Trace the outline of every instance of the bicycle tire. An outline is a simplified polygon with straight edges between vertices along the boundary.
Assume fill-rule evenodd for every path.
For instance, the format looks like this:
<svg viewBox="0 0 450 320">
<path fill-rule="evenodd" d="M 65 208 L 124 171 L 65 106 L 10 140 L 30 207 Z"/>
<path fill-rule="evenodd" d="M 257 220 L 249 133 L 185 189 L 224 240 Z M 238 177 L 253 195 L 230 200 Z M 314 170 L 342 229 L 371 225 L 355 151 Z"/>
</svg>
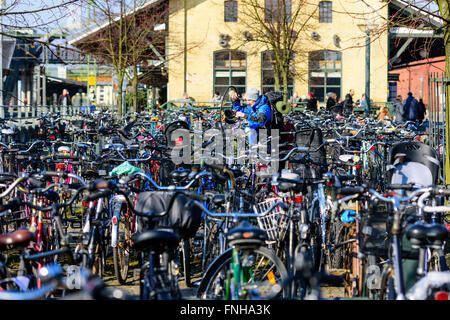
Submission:
<svg viewBox="0 0 450 320">
<path fill-rule="evenodd" d="M 131 240 L 131 224 L 130 217 L 125 217 L 124 215 L 124 220 L 121 219 L 117 222 L 119 223 L 118 230 L 118 238 L 117 245 L 113 249 L 113 256 L 115 277 L 121 285 L 125 284 L 128 277 L 129 264 L 130 256 L 130 249 L 129 245 Z M 123 230 L 120 230 L 122 226 Z"/>
<path fill-rule="evenodd" d="M 190 243 L 189 239 L 183 239 L 182 242 L 181 252 L 182 258 L 183 268 L 185 286 L 190 287 L 192 286 L 191 279 L 190 257 Z"/>
<path fill-rule="evenodd" d="M 208 268 L 205 274 L 200 283 L 197 293 L 197 298 L 209 299 L 206 295 L 212 283 L 215 279 L 219 273 L 227 264 L 231 264 L 232 258 L 232 248 L 229 248 L 214 260 Z M 276 283 L 280 283 L 288 277 L 287 271 L 284 265 L 281 260 L 277 257 L 273 251 L 265 247 L 261 247 L 252 251 L 257 254 L 266 257 L 272 261 L 278 270 L 279 281 Z M 287 296 L 287 291 L 283 289 L 283 296 Z"/>
<path fill-rule="evenodd" d="M 330 268 L 333 269 L 341 269 L 343 268 L 344 256 L 344 246 L 339 246 L 341 247 L 334 248 L 330 251 L 330 255 L 329 259 L 330 263 Z M 341 221 L 337 220 L 333 225 L 333 228 L 332 237 L 334 245 L 339 244 L 343 242 L 345 238 L 345 229 Z"/>
</svg>

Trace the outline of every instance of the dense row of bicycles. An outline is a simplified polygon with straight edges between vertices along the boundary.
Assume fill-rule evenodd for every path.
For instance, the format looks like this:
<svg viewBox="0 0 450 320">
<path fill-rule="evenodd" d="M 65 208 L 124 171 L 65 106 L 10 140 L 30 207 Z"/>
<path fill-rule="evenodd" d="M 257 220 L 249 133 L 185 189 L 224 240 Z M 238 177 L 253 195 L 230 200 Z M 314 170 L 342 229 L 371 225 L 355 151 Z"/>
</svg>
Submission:
<svg viewBox="0 0 450 320">
<path fill-rule="evenodd" d="M 223 116 L 224 110 L 209 111 L 183 108 L 117 117 L 112 111 L 100 110 L 71 119 L 60 118 L 58 114 L 43 115 L 35 138 L 23 142 L 15 136 L 15 122 L 1 121 L 0 171 L 0 299 L 146 299 L 159 300 L 184 299 L 181 287 L 192 287 L 198 299 L 252 300 L 271 299 L 323 299 L 324 286 L 342 287 L 343 299 L 361 298 L 377 300 L 447 300 L 450 287 L 450 274 L 447 268 L 449 196 L 450 190 L 444 182 L 441 148 L 434 150 L 428 146 L 426 129 L 412 122 L 399 124 L 386 120 L 378 121 L 353 114 L 343 117 L 326 110 L 315 113 L 296 111 L 286 112 L 277 141 L 270 133 L 256 144 L 249 144 L 245 122 Z M 139 296 L 104 283 L 106 270 L 111 270 L 119 285 L 126 285 L 138 269 Z"/>
</svg>

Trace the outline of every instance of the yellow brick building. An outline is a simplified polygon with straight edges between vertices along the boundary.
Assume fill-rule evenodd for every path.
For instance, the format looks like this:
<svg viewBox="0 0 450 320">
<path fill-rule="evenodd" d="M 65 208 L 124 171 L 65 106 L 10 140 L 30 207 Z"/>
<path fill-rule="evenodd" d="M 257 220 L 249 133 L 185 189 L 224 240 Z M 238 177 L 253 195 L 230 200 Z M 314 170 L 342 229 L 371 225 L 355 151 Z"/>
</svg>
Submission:
<svg viewBox="0 0 450 320">
<path fill-rule="evenodd" d="M 169 5 L 168 38 L 166 52 L 168 59 L 168 100 L 180 99 L 185 91 L 197 101 L 211 101 L 214 91 L 222 93 L 229 84 L 237 85 L 239 92 L 251 87 L 255 87 L 263 91 L 271 88 L 271 67 L 264 58 L 270 55 L 262 53 L 268 48 L 256 47 L 250 42 L 243 45 L 245 27 L 242 22 L 248 18 L 241 0 L 232 1 L 216 0 L 170 0 Z M 314 13 L 307 33 L 299 38 L 299 47 L 306 53 L 295 56 L 294 63 L 296 72 L 290 88 L 290 92 L 297 92 L 299 96 L 305 95 L 312 90 L 319 97 L 319 101 L 324 102 L 326 92 L 335 92 L 343 99 L 350 89 L 354 89 L 356 93 L 353 100 L 357 100 L 365 90 L 365 35 L 362 24 L 380 28 L 383 24 L 383 18 L 388 17 L 388 7 L 385 2 L 377 0 L 355 1 L 339 1 L 310 1 L 307 10 Z M 371 40 L 370 71 L 371 77 L 370 98 L 376 102 L 383 102 L 387 100 L 388 90 L 388 31 L 375 33 Z M 269 0 L 262 0 L 262 5 Z"/>
</svg>

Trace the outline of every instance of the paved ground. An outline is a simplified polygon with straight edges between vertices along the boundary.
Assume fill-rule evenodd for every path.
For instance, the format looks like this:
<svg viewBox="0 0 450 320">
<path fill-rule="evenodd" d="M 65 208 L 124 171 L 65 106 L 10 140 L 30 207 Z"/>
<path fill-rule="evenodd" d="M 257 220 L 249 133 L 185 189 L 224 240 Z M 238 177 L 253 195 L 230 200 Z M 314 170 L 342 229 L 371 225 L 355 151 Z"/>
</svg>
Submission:
<svg viewBox="0 0 450 320">
<path fill-rule="evenodd" d="M 107 285 L 119 288 L 123 290 L 132 295 L 139 296 L 139 270 L 140 269 L 136 268 L 130 271 L 128 280 L 126 285 L 121 285 L 115 280 L 112 269 L 108 268 L 109 270 L 106 271 L 106 275 L 104 278 Z M 340 298 L 344 297 L 344 287 L 327 286 L 322 287 L 322 294 L 324 298 L 332 299 L 335 298 Z M 195 285 L 192 287 L 186 287 L 182 277 L 180 279 L 180 287 L 183 299 L 196 299 L 196 293 L 197 289 Z M 200 281 L 201 277 L 197 276 L 192 279 L 194 284 Z"/>
</svg>

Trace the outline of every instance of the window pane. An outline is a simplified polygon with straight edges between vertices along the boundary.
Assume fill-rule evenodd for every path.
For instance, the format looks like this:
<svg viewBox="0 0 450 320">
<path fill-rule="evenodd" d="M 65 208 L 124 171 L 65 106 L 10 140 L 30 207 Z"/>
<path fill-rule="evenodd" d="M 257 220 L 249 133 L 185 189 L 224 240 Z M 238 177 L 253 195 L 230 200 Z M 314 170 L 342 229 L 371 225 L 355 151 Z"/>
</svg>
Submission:
<svg viewBox="0 0 450 320">
<path fill-rule="evenodd" d="M 321 1 L 319 4 L 319 22 L 324 23 L 331 23 L 332 21 L 332 2 L 330 1 Z"/>
<path fill-rule="evenodd" d="M 265 70 L 264 72 L 263 70 L 263 75 L 262 84 L 265 85 L 274 85 L 275 82 L 274 77 L 274 71 L 272 70 Z"/>
<path fill-rule="evenodd" d="M 275 60 L 273 51 L 266 51 L 262 53 L 262 68 L 267 69 L 273 69 L 273 61 Z"/>
<path fill-rule="evenodd" d="M 215 55 L 214 62 L 215 68 L 221 69 L 222 68 L 229 68 L 229 52 L 216 52 Z"/>
<path fill-rule="evenodd" d="M 284 1 L 285 5 L 283 9 L 283 1 L 279 0 L 265 0 L 265 22 L 272 22 L 283 21 L 286 16 L 289 23 L 291 21 L 291 17 L 292 5 L 291 0 L 286 0 Z"/>
<path fill-rule="evenodd" d="M 319 101 L 324 102 L 325 93 L 334 92 L 339 96 L 342 76 L 341 71 L 341 52 L 322 50 L 323 51 L 311 52 L 310 57 L 309 65 L 310 67 L 309 76 L 309 81 L 310 89 L 320 90 L 317 95 L 316 95 Z M 323 94 L 321 93 L 323 88 Z"/>
<path fill-rule="evenodd" d="M 231 68 L 236 69 L 240 69 L 245 70 L 246 66 L 246 64 L 245 53 L 239 52 L 231 52 Z"/>
<path fill-rule="evenodd" d="M 237 17 L 238 13 L 237 10 L 237 1 L 233 1 L 229 0 L 231 1 L 225 1 L 224 6 L 224 18 L 225 22 L 237 22 Z"/>
<path fill-rule="evenodd" d="M 245 77 L 233 77 L 231 80 L 231 84 L 234 85 L 245 85 L 246 79 Z"/>
<path fill-rule="evenodd" d="M 229 77 L 219 77 L 216 75 L 215 83 L 218 85 L 228 85 L 229 83 Z"/>
<path fill-rule="evenodd" d="M 339 78 L 327 78 L 327 86 L 330 85 L 340 85 L 341 79 Z"/>
<path fill-rule="evenodd" d="M 324 78 L 316 77 L 310 77 L 310 84 L 311 86 L 324 85 L 325 83 Z"/>
<path fill-rule="evenodd" d="M 266 86 L 273 86 L 275 83 L 274 75 L 275 77 L 274 66 L 273 62 L 275 60 L 273 51 L 263 51 L 262 54 L 262 68 L 261 72 L 262 76 L 262 84 L 263 88 Z M 293 90 L 294 80 L 292 73 L 288 79 L 288 88 L 292 87 L 293 88 L 288 90 Z M 295 67 L 293 57 L 291 60 L 290 66 L 293 70 Z M 280 86 L 282 86 L 282 79 L 280 74 Z"/>
<path fill-rule="evenodd" d="M 239 88 L 238 92 L 245 92 L 246 76 L 246 53 L 237 51 L 223 51 L 214 53 L 215 62 L 214 81 L 215 85 L 214 87 L 214 91 L 218 91 L 222 94 L 228 85 L 234 85 Z"/>
</svg>

